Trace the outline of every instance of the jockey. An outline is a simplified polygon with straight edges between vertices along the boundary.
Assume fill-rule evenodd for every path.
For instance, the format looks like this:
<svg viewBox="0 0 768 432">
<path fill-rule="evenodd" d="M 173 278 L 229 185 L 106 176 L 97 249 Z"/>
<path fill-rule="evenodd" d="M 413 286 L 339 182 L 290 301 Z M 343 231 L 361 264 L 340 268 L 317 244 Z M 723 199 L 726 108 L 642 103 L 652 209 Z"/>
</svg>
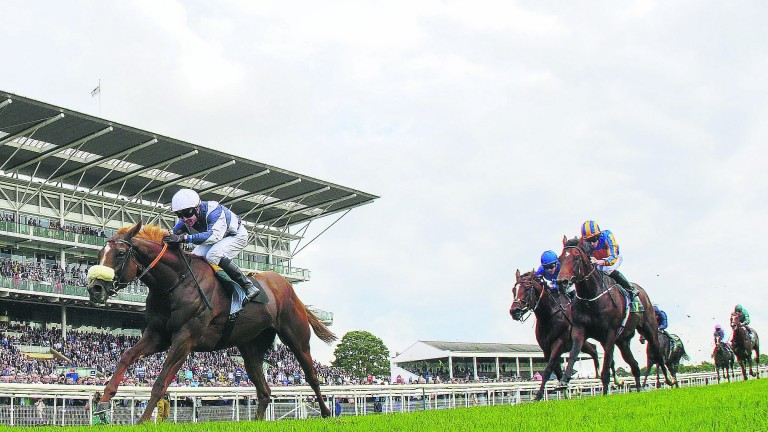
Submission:
<svg viewBox="0 0 768 432">
<path fill-rule="evenodd" d="M 552 293 L 558 293 L 558 288 L 557 279 L 560 269 L 560 265 L 557 254 L 553 250 L 548 250 L 543 252 L 540 259 L 541 265 L 535 273 L 535 275 L 543 278 L 549 287 Z M 575 293 L 575 288 L 571 287 L 567 293 L 572 300 L 573 297 L 573 293 Z"/>
<path fill-rule="evenodd" d="M 630 294 L 632 300 L 638 295 L 638 291 L 625 277 L 618 269 L 623 261 L 623 259 L 619 252 L 619 246 L 610 230 L 601 231 L 596 221 L 588 220 L 582 224 L 581 231 L 583 242 L 586 246 L 589 253 L 591 262 L 600 271 L 610 276 Z"/>
<path fill-rule="evenodd" d="M 172 198 L 172 211 L 180 218 L 173 229 L 173 233 L 163 238 L 164 243 L 192 243 L 196 245 L 192 252 L 194 255 L 204 256 L 209 263 L 220 266 L 229 277 L 243 288 L 246 294 L 244 304 L 258 295 L 260 291 L 242 272 L 232 260 L 248 243 L 248 232 L 238 216 L 216 201 L 202 201 L 197 193 L 190 189 L 180 189 Z"/>
<path fill-rule="evenodd" d="M 741 304 L 737 304 L 734 310 L 733 315 L 738 316 L 739 322 L 744 325 L 749 335 L 750 339 L 754 341 L 753 330 L 749 327 L 750 321 L 750 317 L 748 312 Z"/>
<path fill-rule="evenodd" d="M 713 333 L 714 339 L 715 347 L 711 356 L 713 359 L 719 345 L 723 344 L 726 349 L 730 352 L 730 346 L 728 342 L 726 342 L 726 337 L 725 332 L 720 324 L 716 324 L 714 335 Z"/>
</svg>

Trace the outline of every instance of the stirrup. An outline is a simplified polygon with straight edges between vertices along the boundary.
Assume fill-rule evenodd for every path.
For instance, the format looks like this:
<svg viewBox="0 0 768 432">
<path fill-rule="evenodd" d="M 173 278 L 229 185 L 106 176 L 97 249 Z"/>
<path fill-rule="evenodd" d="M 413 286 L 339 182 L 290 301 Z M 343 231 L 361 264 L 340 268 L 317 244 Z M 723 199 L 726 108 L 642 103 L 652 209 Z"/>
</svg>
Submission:
<svg viewBox="0 0 768 432">
<path fill-rule="evenodd" d="M 251 285 L 247 291 L 244 298 L 244 303 L 250 302 L 252 300 L 260 294 L 260 289 L 255 286 L 256 285 Z"/>
</svg>

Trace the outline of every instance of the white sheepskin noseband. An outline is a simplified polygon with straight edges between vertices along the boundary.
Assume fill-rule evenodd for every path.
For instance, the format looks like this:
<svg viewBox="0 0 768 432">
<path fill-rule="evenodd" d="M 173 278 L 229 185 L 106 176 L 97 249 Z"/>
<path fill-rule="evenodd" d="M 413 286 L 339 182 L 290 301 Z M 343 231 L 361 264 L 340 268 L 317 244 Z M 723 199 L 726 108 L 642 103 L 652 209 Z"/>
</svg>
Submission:
<svg viewBox="0 0 768 432">
<path fill-rule="evenodd" d="M 115 274 L 115 270 L 109 267 L 102 265 L 95 265 L 90 267 L 87 274 L 87 279 L 89 282 L 95 279 L 104 280 L 102 281 L 113 282 Z"/>
</svg>

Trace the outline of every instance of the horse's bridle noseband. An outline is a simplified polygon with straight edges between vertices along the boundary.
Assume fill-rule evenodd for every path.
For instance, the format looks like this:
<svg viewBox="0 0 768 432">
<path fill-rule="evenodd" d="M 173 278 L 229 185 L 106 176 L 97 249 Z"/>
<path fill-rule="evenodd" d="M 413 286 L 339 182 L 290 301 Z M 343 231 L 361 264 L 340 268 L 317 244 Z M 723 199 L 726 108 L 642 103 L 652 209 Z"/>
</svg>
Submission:
<svg viewBox="0 0 768 432">
<path fill-rule="evenodd" d="M 518 304 L 523 313 L 529 311 L 533 312 L 537 309 L 544 294 L 544 288 L 542 288 L 542 292 L 540 296 L 536 299 L 535 304 L 531 307 L 530 303 L 533 303 L 532 298 L 535 294 L 533 287 L 533 282 L 529 279 L 524 279 L 527 283 L 523 285 L 520 281 L 516 282 L 515 287 L 519 287 L 526 290 L 525 300 L 521 300 L 516 297 L 512 304 Z"/>
<path fill-rule="evenodd" d="M 155 266 L 167 249 L 168 245 L 165 242 L 162 250 L 149 266 L 145 266 L 138 261 L 134 252 L 135 247 L 130 241 L 122 239 L 108 239 L 105 245 L 109 243 L 128 245 L 128 250 L 118 268 L 115 272 L 115 279 L 112 283 L 112 287 L 108 289 L 108 295 L 111 296 L 116 295 L 118 291 L 124 288 L 134 281 L 139 280 Z M 137 276 L 129 281 L 121 282 L 126 266 L 129 260 L 134 262 L 137 268 Z"/>
</svg>

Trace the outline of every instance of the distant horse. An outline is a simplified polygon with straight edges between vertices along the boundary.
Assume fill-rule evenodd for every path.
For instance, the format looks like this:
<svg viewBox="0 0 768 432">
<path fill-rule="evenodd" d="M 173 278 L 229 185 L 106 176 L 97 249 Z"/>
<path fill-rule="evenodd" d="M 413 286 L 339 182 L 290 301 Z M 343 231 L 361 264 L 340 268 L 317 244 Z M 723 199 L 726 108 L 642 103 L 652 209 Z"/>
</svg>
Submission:
<svg viewBox="0 0 768 432">
<path fill-rule="evenodd" d="M 718 378 L 718 384 L 720 381 L 720 371 L 723 370 L 723 376 L 730 382 L 733 377 L 735 380 L 735 355 L 731 350 L 727 349 L 724 342 L 720 342 L 717 347 L 714 354 L 714 362 Z"/>
<path fill-rule="evenodd" d="M 258 398 L 257 419 L 263 419 L 271 397 L 271 392 L 263 373 L 264 354 L 272 347 L 276 334 L 293 353 L 304 371 L 307 383 L 313 388 L 323 418 L 331 415 L 323 398 L 310 353 L 310 327 L 319 338 L 328 343 L 336 339 L 335 335 L 313 315 L 299 299 L 288 281 L 276 272 L 264 272 L 253 277 L 264 287 L 268 301 L 264 304 L 249 301 L 232 325 L 228 325 L 231 298 L 206 259 L 184 253 L 175 246 L 170 249 L 160 241 L 167 232 L 154 225 L 143 227 L 141 222 L 132 227 L 124 227 L 108 240 L 98 255 L 99 265 L 90 268 L 88 290 L 91 302 L 98 305 L 106 305 L 107 298 L 138 278 L 150 289 L 145 303 L 147 326 L 138 342 L 124 353 L 105 389 L 97 410 L 106 411 L 128 367 L 141 357 L 168 350 L 165 362 L 152 388 L 151 395 L 139 422 L 150 420 L 151 413 L 191 351 L 208 352 L 235 346 L 241 352 L 249 378 L 254 382 Z"/>
<path fill-rule="evenodd" d="M 542 382 L 535 399 L 540 401 L 543 397 L 546 384 L 553 372 L 559 380 L 562 376 L 560 360 L 562 354 L 571 348 L 570 327 L 571 327 L 570 306 L 562 297 L 553 295 L 545 286 L 543 280 L 537 277 L 533 271 L 522 274 L 517 269 L 516 282 L 512 292 L 515 298 L 510 308 L 510 315 L 517 321 L 524 321 L 527 312 L 532 311 L 536 317 L 535 333 L 538 344 L 542 348 L 547 365 L 542 373 Z M 587 342 L 582 347 L 581 351 L 589 355 L 593 360 L 596 372 L 600 370 L 597 350 L 594 344 Z M 619 385 L 612 365 L 614 382 Z"/>
<path fill-rule="evenodd" d="M 737 358 L 742 371 L 744 380 L 748 379 L 746 367 L 749 366 L 749 374 L 759 379 L 759 374 L 755 373 L 752 368 L 752 363 L 751 354 L 754 349 L 755 353 L 755 365 L 759 366 L 759 338 L 757 333 L 753 329 L 754 343 L 750 339 L 746 328 L 741 322 L 737 314 L 732 314 L 730 320 L 731 327 L 733 331 L 732 348 Z"/>
<path fill-rule="evenodd" d="M 667 367 L 674 381 L 675 386 L 679 387 L 677 380 L 677 373 L 681 360 L 691 360 L 686 352 L 682 341 L 677 335 L 670 335 L 672 340 L 674 340 L 674 347 L 670 348 L 670 338 L 667 333 L 662 331 L 658 336 L 660 347 L 662 351 L 662 358 L 664 363 Z M 659 361 L 651 355 L 650 347 L 646 348 L 647 356 L 647 367 L 642 386 L 645 386 L 652 367 L 656 365 L 656 382 L 657 388 L 660 387 L 659 365 Z"/>
<path fill-rule="evenodd" d="M 561 388 L 566 386 L 573 372 L 573 365 L 580 350 L 587 338 L 593 338 L 601 343 L 605 353 L 601 375 L 603 386 L 603 395 L 608 393 L 610 376 L 609 367 L 613 362 L 614 349 L 617 345 L 623 358 L 628 364 L 635 379 L 636 389 L 640 392 L 640 369 L 630 349 L 630 342 L 636 330 L 645 337 L 654 358 L 660 359 L 662 355 L 658 339 L 658 326 L 652 304 L 644 289 L 635 284 L 639 292 L 638 296 L 644 308 L 644 312 L 628 313 L 625 298 L 612 278 L 598 270 L 591 264 L 589 255 L 581 239 L 567 240 L 564 236 L 563 240 L 564 248 L 559 258 L 561 267 L 558 277 L 558 284 L 575 283 L 576 297 L 572 303 L 571 314 L 573 323 L 571 332 L 573 343 L 566 370 L 560 382 Z M 661 361 L 661 367 L 667 384 L 671 386 L 674 382 L 670 378 L 665 363 Z M 626 316 L 627 321 L 623 323 Z"/>
</svg>

